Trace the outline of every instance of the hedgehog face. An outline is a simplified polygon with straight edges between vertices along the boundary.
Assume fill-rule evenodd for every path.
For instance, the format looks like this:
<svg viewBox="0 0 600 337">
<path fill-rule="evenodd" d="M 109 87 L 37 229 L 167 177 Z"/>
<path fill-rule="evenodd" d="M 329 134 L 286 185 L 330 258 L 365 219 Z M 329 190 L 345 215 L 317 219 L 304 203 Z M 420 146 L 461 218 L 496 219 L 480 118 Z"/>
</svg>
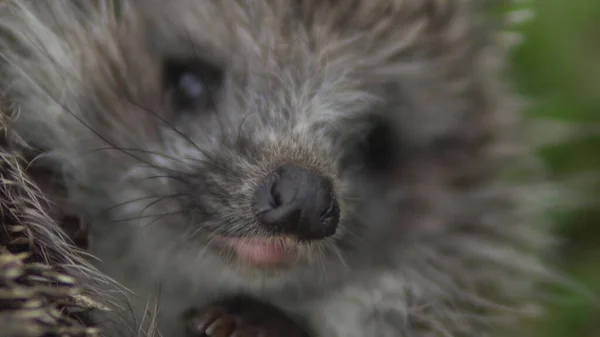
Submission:
<svg viewBox="0 0 600 337">
<path fill-rule="evenodd" d="M 348 262 L 373 266 L 387 263 L 407 247 L 414 247 L 426 237 L 441 238 L 476 223 L 493 205 L 477 191 L 485 189 L 494 170 L 485 159 L 485 146 L 492 130 L 487 127 L 494 104 L 484 83 L 487 73 L 476 70 L 482 55 L 472 51 L 477 42 L 472 27 L 453 17 L 468 14 L 459 1 L 438 12 L 433 1 L 407 5 L 402 1 L 361 1 L 347 5 L 334 1 L 267 1 L 259 3 L 235 0 L 219 1 L 175 1 L 129 2 L 118 10 L 81 5 L 81 11 L 92 11 L 94 15 L 55 15 L 66 27 L 56 37 L 65 50 L 48 56 L 55 61 L 30 73 L 40 85 L 29 90 L 43 90 L 44 111 L 58 113 L 45 121 L 24 114 L 22 126 L 35 121 L 31 137 L 67 162 L 63 169 L 70 180 L 71 198 L 87 220 L 94 223 L 96 242 L 138 247 L 157 260 L 227 260 L 232 266 L 247 265 L 257 269 L 300 270 L 314 274 L 314 265 L 325 266 L 321 271 L 348 268 Z M 104 248 L 114 254 L 128 255 L 127 250 Z M 33 101 L 27 109 L 37 110 Z M 50 85 L 59 79 L 62 86 Z"/>
<path fill-rule="evenodd" d="M 343 251 L 356 249 L 365 230 L 386 231 L 390 217 L 396 213 L 392 190 L 386 184 L 398 180 L 405 145 L 394 101 L 395 81 L 388 79 L 378 80 L 378 57 L 384 59 L 393 55 L 369 55 L 373 52 L 391 53 L 390 40 L 368 49 L 353 39 L 365 41 L 371 37 L 370 27 L 347 33 L 344 26 L 327 26 L 327 8 L 316 4 L 311 8 L 271 3 L 249 7 L 243 2 L 231 2 L 241 13 L 239 18 L 228 18 L 227 26 L 218 27 L 231 12 L 213 4 L 163 5 L 164 9 L 152 12 L 173 13 L 165 17 L 145 16 L 147 44 L 137 50 L 156 72 L 153 76 L 152 94 L 142 94 L 139 101 L 159 116 L 145 125 L 158 125 L 150 138 L 156 153 L 150 160 L 164 178 L 167 194 L 175 196 L 153 204 L 148 210 L 157 209 L 171 203 L 181 211 L 179 225 L 170 228 L 178 234 L 186 233 L 188 245 L 209 246 L 204 252 L 215 252 L 225 258 L 255 267 L 308 268 L 323 260 L 338 264 Z M 270 18 L 266 24 L 251 23 L 259 17 Z M 383 35 L 395 35 L 394 26 Z M 319 21 L 309 24 L 314 14 Z M 181 21 L 168 20 L 185 15 Z"/>
</svg>

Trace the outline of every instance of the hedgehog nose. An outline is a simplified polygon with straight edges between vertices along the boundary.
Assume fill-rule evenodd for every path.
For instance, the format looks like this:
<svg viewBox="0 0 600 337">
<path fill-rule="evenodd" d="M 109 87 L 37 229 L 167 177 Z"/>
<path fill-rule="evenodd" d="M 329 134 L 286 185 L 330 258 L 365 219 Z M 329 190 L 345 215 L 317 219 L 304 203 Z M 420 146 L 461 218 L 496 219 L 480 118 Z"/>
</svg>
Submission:
<svg viewBox="0 0 600 337">
<path fill-rule="evenodd" d="M 339 204 L 335 198 L 331 181 L 317 172 L 290 164 L 284 164 L 275 170 L 273 174 L 269 175 L 257 190 L 254 196 L 254 205 L 259 221 L 270 231 L 275 233 L 293 235 L 302 240 L 314 240 L 323 239 L 334 234 L 338 225 L 340 216 Z"/>
</svg>

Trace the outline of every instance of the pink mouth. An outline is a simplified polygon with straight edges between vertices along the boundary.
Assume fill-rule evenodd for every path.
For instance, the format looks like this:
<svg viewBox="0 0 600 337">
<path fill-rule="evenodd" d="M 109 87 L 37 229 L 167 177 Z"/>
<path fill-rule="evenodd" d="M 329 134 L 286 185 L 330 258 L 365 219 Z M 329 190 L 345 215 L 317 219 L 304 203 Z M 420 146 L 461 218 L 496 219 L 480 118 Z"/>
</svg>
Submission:
<svg viewBox="0 0 600 337">
<path fill-rule="evenodd" d="M 241 260 L 249 264 L 256 265 L 273 265 L 286 263 L 292 261 L 296 256 L 296 251 L 291 239 L 282 237 L 274 238 L 263 238 L 265 239 L 255 238 L 248 239 L 242 238 L 228 238 L 220 237 L 221 241 L 233 249 Z"/>
</svg>

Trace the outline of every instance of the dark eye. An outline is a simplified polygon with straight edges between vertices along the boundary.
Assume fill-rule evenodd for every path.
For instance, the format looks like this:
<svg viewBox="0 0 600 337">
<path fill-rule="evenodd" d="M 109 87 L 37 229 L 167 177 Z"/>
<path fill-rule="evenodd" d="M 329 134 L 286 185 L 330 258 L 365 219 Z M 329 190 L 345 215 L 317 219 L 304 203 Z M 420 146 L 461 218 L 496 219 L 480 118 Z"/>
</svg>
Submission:
<svg viewBox="0 0 600 337">
<path fill-rule="evenodd" d="M 215 95 L 221 83 L 222 77 L 221 69 L 216 66 L 198 59 L 186 60 L 176 60 L 172 59 L 165 62 L 164 70 L 165 88 L 170 103 L 176 111 L 191 111 L 212 108 L 215 103 Z"/>
<path fill-rule="evenodd" d="M 399 141 L 392 124 L 388 120 L 378 117 L 369 121 L 369 127 L 361 137 L 358 145 L 363 163 L 367 168 L 374 170 L 386 170 L 392 168 L 397 163 L 399 154 L 398 148 Z"/>
</svg>

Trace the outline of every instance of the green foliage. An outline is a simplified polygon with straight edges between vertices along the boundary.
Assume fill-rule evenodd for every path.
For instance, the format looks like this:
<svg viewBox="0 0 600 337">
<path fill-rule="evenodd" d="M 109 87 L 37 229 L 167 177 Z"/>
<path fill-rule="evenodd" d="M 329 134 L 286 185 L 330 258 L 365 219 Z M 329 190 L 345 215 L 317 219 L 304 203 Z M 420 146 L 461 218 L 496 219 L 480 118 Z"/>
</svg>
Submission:
<svg viewBox="0 0 600 337">
<path fill-rule="evenodd" d="M 541 154 L 555 177 L 563 179 L 576 178 L 590 172 L 600 172 L 600 0 L 539 0 L 534 4 L 536 14 L 535 19 L 519 27 L 526 38 L 525 44 L 518 49 L 514 56 L 514 76 L 518 89 L 527 96 L 536 99 L 536 103 L 527 113 L 534 118 L 552 119 L 575 124 L 588 132 L 580 132 L 581 136 L 570 138 L 558 144 L 542 149 Z M 565 240 L 565 244 L 552 262 L 557 264 L 571 277 L 600 296 L 600 202 L 595 201 L 600 192 L 594 192 L 586 199 L 587 206 L 555 214 L 559 234 Z M 532 327 L 534 332 L 522 335 L 552 337 L 591 337 L 600 335 L 600 311 L 592 299 L 585 295 L 560 292 L 560 301 L 553 301 L 546 318 Z M 600 178 L 587 182 L 586 191 L 600 191 Z"/>
</svg>

